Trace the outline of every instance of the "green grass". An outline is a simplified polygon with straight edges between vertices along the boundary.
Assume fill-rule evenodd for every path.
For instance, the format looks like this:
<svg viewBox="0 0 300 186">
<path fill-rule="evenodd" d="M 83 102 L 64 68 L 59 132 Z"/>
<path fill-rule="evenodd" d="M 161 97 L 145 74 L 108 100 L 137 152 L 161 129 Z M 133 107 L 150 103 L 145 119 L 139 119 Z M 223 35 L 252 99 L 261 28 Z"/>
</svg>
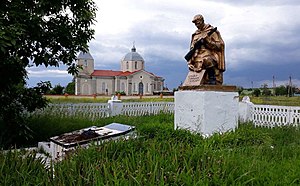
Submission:
<svg viewBox="0 0 300 186">
<path fill-rule="evenodd" d="M 51 104 L 52 103 L 108 103 L 106 102 L 112 98 L 108 97 L 95 97 L 97 98 L 89 97 L 82 97 L 78 98 L 74 97 L 67 96 L 69 97 L 61 96 L 46 96 L 47 100 L 49 100 Z"/>
<path fill-rule="evenodd" d="M 265 97 L 261 96 L 263 97 L 250 97 L 251 102 L 253 102 L 255 104 L 272 105 L 289 106 L 300 106 L 300 97 L 298 96 L 293 97 L 279 96 L 273 96 Z"/>
<path fill-rule="evenodd" d="M 104 119 L 92 122 L 81 120 L 77 118 L 43 118 L 32 118 L 32 125 L 37 125 L 34 130 L 39 129 L 36 133 L 42 136 L 51 133 L 52 135 L 92 125 L 102 126 L 111 122 L 117 122 L 136 126 L 140 137 L 126 141 L 109 142 L 98 146 L 94 146 L 88 149 L 78 149 L 73 155 L 54 165 L 55 172 L 44 169 L 40 161 L 36 161 L 30 156 L 22 159 L 17 152 L 9 154 L 0 154 L 0 185 L 13 185 L 17 184 L 28 185 L 156 185 L 300 185 L 300 131 L 298 127 L 256 128 L 251 124 L 240 124 L 237 130 L 220 135 L 216 134 L 209 138 L 205 139 L 198 135 L 181 130 L 173 130 L 174 115 L 164 114 L 155 116 L 133 117 L 122 116 Z"/>
</svg>

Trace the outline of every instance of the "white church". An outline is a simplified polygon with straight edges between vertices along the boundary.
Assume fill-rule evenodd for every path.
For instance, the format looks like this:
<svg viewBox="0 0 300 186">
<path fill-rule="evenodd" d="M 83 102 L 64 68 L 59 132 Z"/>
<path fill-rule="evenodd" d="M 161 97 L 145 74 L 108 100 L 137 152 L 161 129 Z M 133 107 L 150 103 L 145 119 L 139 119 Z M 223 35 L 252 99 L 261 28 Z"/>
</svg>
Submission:
<svg viewBox="0 0 300 186">
<path fill-rule="evenodd" d="M 85 53 L 81 52 L 78 57 L 77 62 L 82 68 L 79 72 L 75 79 L 75 94 L 78 95 L 112 95 L 117 93 L 115 92 L 123 92 L 127 95 L 153 95 L 154 92 L 162 92 L 164 85 L 164 78 L 163 78 L 145 70 L 145 62 L 141 55 L 137 51 L 134 45 L 130 52 L 123 57 L 121 61 L 121 71 L 107 70 L 94 70 L 94 60 L 92 56 L 89 52 Z"/>
</svg>

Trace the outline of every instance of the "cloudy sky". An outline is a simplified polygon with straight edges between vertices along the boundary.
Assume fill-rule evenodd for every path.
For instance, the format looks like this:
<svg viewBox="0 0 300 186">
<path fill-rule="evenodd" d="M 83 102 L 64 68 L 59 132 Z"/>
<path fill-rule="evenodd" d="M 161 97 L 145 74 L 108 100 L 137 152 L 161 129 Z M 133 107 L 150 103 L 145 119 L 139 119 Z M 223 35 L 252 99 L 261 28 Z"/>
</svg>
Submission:
<svg viewBox="0 0 300 186">
<path fill-rule="evenodd" d="M 179 0 L 95 0 L 98 6 L 97 21 L 94 27 L 96 31 L 95 39 L 90 42 L 90 52 L 95 60 L 95 69 L 104 69 L 119 70 L 121 58 L 130 51 L 134 41 L 138 53 L 145 59 L 145 69 L 165 78 L 165 85 L 171 89 L 177 87 L 185 78 L 188 71 L 184 56 L 188 52 L 191 35 L 196 29 L 191 21 L 193 16 L 200 13 L 204 16 L 205 22 L 217 27 L 220 32 L 225 43 L 226 66 L 227 70 L 224 74 L 224 84 L 248 87 L 259 87 L 266 82 L 272 88 L 274 75 L 276 86 L 287 84 L 291 75 L 293 85 L 300 86 L 300 0 L 294 0 Z M 52 85 L 59 84 L 64 86 L 72 80 L 72 76 L 67 74 L 64 67 L 56 68 L 29 68 L 29 87 L 40 81 L 50 80 Z"/>
</svg>

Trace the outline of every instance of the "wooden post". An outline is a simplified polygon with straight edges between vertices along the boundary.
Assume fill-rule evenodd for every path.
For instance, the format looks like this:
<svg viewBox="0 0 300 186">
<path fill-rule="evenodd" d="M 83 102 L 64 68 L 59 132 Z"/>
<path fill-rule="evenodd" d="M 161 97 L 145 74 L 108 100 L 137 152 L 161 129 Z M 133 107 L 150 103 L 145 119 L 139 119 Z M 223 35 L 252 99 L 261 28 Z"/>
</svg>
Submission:
<svg viewBox="0 0 300 186">
<path fill-rule="evenodd" d="M 68 94 L 66 93 L 64 94 L 65 98 L 68 98 Z"/>
<path fill-rule="evenodd" d="M 163 94 L 161 92 L 160 94 L 160 98 L 162 99 L 163 98 Z"/>
</svg>

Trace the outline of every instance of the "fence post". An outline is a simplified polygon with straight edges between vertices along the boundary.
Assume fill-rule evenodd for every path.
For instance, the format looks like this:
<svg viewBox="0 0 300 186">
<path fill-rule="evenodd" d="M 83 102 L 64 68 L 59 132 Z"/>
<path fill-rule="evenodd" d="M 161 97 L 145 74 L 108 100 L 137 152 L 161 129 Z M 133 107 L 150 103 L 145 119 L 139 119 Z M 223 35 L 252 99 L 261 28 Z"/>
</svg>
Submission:
<svg viewBox="0 0 300 186">
<path fill-rule="evenodd" d="M 118 100 L 116 96 L 112 96 L 111 100 L 108 100 L 108 106 L 109 116 L 113 116 L 120 115 L 122 112 L 123 104 L 121 100 Z"/>
<path fill-rule="evenodd" d="M 249 97 L 247 96 L 246 95 L 240 103 L 239 101 L 239 120 L 242 122 L 247 122 L 251 120 L 251 112 L 253 107 L 253 103 L 251 102 Z"/>
<path fill-rule="evenodd" d="M 293 117 L 294 119 L 294 115 L 292 107 L 288 107 L 288 124 L 293 124 L 294 123 L 293 119 L 294 121 Z"/>
</svg>

